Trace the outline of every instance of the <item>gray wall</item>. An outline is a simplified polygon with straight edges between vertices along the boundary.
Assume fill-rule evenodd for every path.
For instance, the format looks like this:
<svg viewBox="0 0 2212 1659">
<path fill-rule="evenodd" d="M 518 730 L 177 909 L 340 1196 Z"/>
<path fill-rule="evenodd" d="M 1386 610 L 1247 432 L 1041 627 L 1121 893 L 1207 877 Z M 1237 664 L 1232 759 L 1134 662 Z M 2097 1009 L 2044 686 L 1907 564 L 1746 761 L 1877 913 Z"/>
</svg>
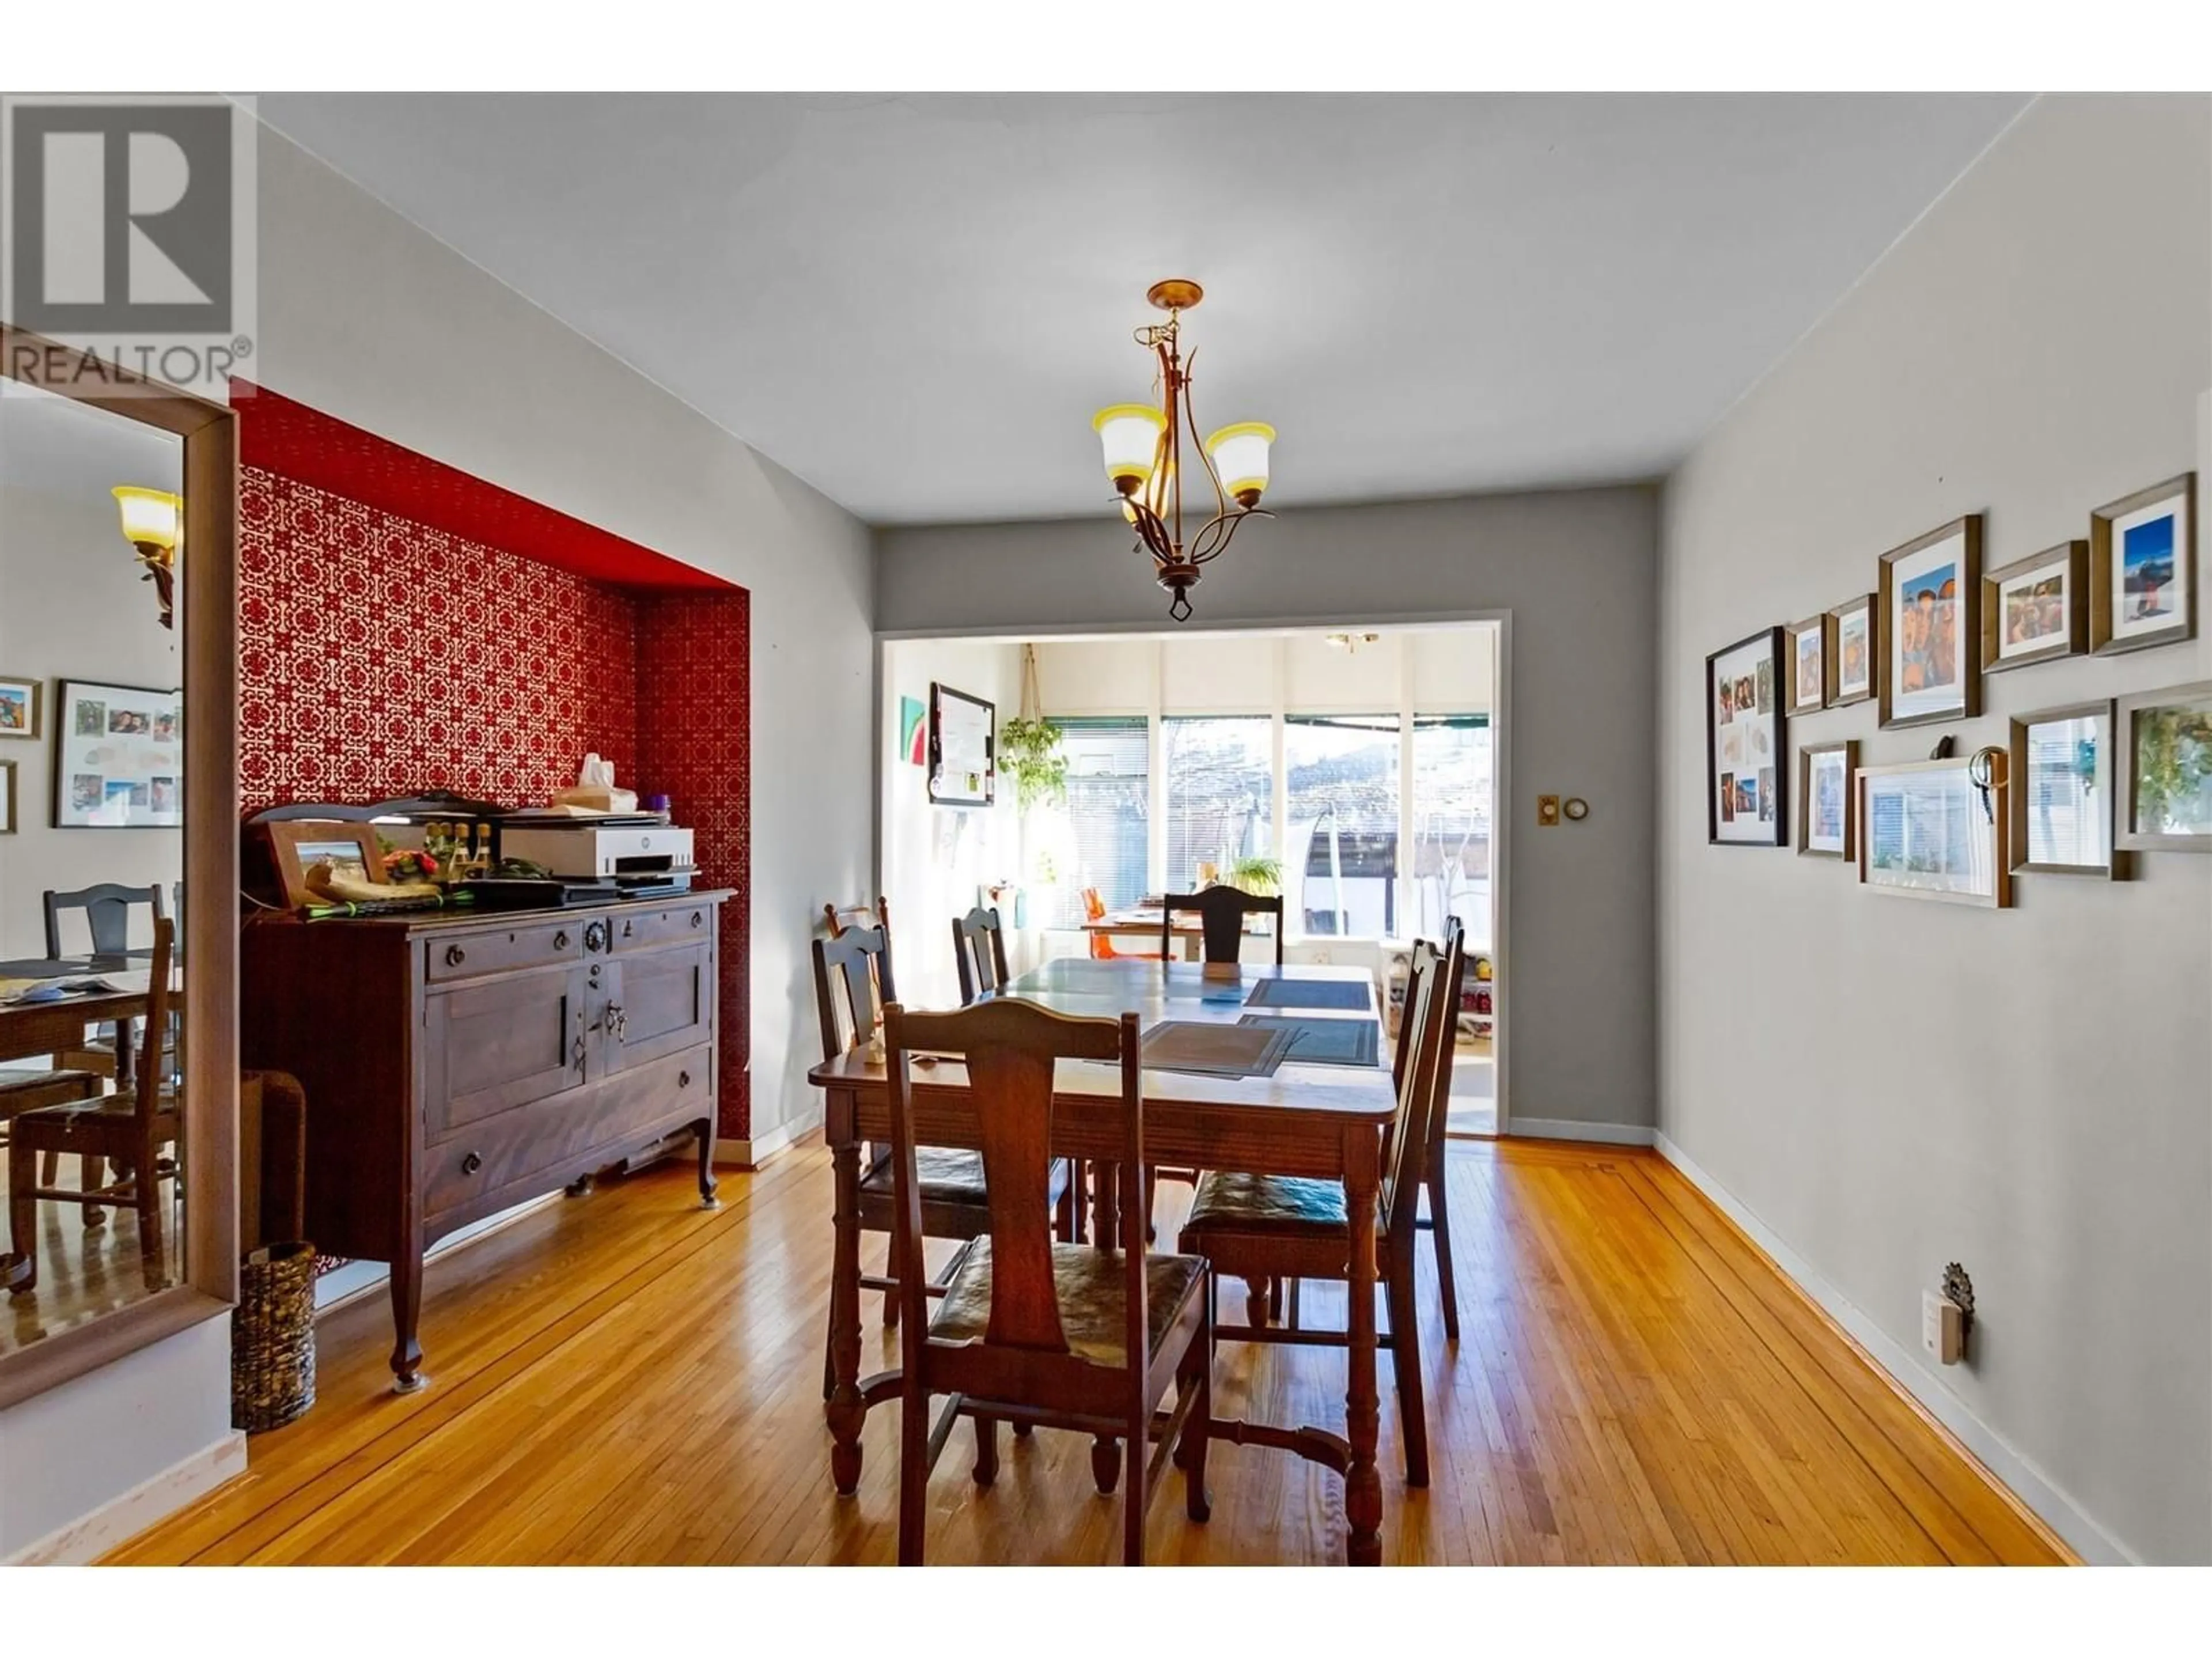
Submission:
<svg viewBox="0 0 2212 1659">
<path fill-rule="evenodd" d="M 1516 1121 L 1646 1126 L 1654 1121 L 1650 766 L 1656 507 L 1652 491 L 1627 488 L 1325 508 L 1285 508 L 1279 520 L 1248 525 L 1195 592 L 1196 621 L 1209 628 L 1303 623 L 1376 623 L 1485 611 L 1510 613 L 1510 793 L 1498 803 L 1512 826 L 1505 890 L 1507 943 L 1499 960 L 1509 1022 L 1510 1112 Z M 1042 633 L 1167 628 L 1164 596 L 1110 511 L 1091 520 L 878 532 L 876 617 L 884 633 Z M 1593 812 L 1583 824 L 1540 831 L 1532 823 L 1537 792 L 1586 796 Z"/>
<path fill-rule="evenodd" d="M 1905 1381 L 1955 1419 L 1961 1406 L 1996 1442 L 1992 1455 L 2089 1550 L 2171 1562 L 2212 1559 L 2212 1235 L 2205 1213 L 2212 1189 L 2212 858 L 2146 854 L 2133 884 L 2028 874 L 2008 913 L 1956 908 L 1861 894 L 1848 868 L 1773 851 L 1708 847 L 1704 813 L 1704 656 L 1759 626 L 1805 616 L 1875 587 L 1879 553 L 1966 511 L 1984 510 L 1990 566 L 2087 533 L 2093 507 L 2194 466 L 2212 480 L 2200 401 L 2212 379 L 2212 101 L 2191 99 L 2045 99 L 2027 114 L 1698 450 L 1665 489 L 1662 514 L 1659 893 L 1661 1131 L 1905 1356 Z M 1871 702 L 1792 722 L 1791 744 L 1856 737 L 1863 764 L 1921 757 L 1943 730 L 1965 750 L 2004 740 L 2012 714 L 2212 677 L 2212 646 L 2203 641 L 2117 658 L 2075 659 L 1989 677 L 1982 720 L 1883 734 Z M 1974 1363 L 1932 1373 L 1917 1367 L 1918 1296 L 1956 1258 L 1973 1274 L 1978 1302 Z"/>
</svg>

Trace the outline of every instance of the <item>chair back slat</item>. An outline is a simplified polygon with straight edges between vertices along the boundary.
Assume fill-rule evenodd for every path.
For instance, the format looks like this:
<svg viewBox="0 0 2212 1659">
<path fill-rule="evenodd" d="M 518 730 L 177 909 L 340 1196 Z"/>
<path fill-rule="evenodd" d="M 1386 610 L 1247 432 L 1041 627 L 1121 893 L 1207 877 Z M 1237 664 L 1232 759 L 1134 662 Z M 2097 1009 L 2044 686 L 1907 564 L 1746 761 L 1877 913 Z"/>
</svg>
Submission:
<svg viewBox="0 0 2212 1659">
<path fill-rule="evenodd" d="M 1011 980 L 1002 923 L 999 909 L 979 905 L 951 922 L 963 1006 L 971 1004 L 985 994 L 1003 989 Z"/>
<path fill-rule="evenodd" d="M 1284 960 L 1284 901 L 1279 895 L 1253 895 L 1234 887 L 1218 885 L 1194 893 L 1164 896 L 1162 907 L 1162 951 L 1170 959 L 1174 953 L 1173 932 L 1176 914 L 1194 912 L 1200 915 L 1204 960 L 1209 963 L 1231 963 L 1240 961 L 1245 918 L 1252 914 L 1273 916 L 1275 962 L 1279 967 Z"/>
<path fill-rule="evenodd" d="M 990 1211 L 991 1302 L 985 1346 L 1054 1353 L 1069 1352 L 1054 1287 L 1049 1188 L 1055 1062 L 1061 1058 L 1119 1061 L 1132 1149 L 1140 1152 L 1137 1016 L 1079 1019 L 1017 999 L 995 999 L 953 1012 L 908 1012 L 894 1003 L 885 1013 L 896 1222 L 903 1231 L 908 1261 L 919 1261 L 921 1240 L 916 1145 L 908 1055 L 912 1049 L 960 1055 L 969 1073 Z M 901 1275 L 910 1341 L 928 1327 L 921 1274 Z M 1136 1251 L 1133 1296 L 1142 1301 L 1142 1249 Z"/>
<path fill-rule="evenodd" d="M 869 1042 L 881 1012 L 896 996 L 887 927 L 865 927 L 848 926 L 834 938 L 812 940 L 817 1008 L 825 1061 Z"/>
<path fill-rule="evenodd" d="M 70 891 L 47 890 L 43 894 L 46 952 L 50 959 L 68 955 L 62 944 L 62 916 L 64 912 L 83 911 L 93 955 L 122 955 L 128 950 L 132 908 L 147 905 L 157 921 L 166 915 L 160 885 L 134 886 L 109 883 Z"/>
<path fill-rule="evenodd" d="M 1444 934 L 1444 969 L 1438 993 L 1444 1005 L 1439 1021 L 1441 1030 L 1437 1062 L 1424 1139 L 1432 1159 L 1443 1157 L 1449 1111 L 1450 1088 L 1457 1048 L 1459 1024 L 1468 966 L 1462 924 L 1455 915 L 1448 919 Z"/>
</svg>

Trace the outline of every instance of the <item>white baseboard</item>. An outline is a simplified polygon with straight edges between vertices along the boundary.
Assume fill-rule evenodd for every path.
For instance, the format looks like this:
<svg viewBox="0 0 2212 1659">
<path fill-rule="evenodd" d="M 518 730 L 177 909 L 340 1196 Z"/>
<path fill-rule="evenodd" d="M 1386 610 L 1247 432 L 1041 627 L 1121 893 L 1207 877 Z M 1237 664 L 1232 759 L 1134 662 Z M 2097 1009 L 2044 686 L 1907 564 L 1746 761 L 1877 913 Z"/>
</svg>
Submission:
<svg viewBox="0 0 2212 1659">
<path fill-rule="evenodd" d="M 1949 1431 L 2002 1482 L 2090 1565 L 2141 1565 L 2140 1557 L 2107 1532 L 1928 1370 L 1910 1348 L 1893 1338 L 1665 1135 L 1657 1132 L 1653 1141 L 1659 1153 L 1753 1240 L 1775 1264 L 1856 1340 L 1888 1376 Z"/>
<path fill-rule="evenodd" d="M 1652 1146 L 1655 1132 L 1650 1127 L 1595 1121 L 1534 1119 L 1515 1114 L 1509 1118 L 1503 1132 L 1506 1138 L 1522 1137 L 1637 1146 Z"/>
<path fill-rule="evenodd" d="M 9 1565 L 73 1565 L 88 1564 L 226 1482 L 246 1472 L 246 1435 L 234 1430 L 214 1444 L 183 1460 L 89 1513 L 32 1543 L 7 1559 Z"/>
<path fill-rule="evenodd" d="M 823 1120 L 819 1112 L 804 1113 L 792 1121 L 776 1126 L 747 1140 L 718 1140 L 714 1158 L 715 1165 L 751 1170 L 759 1167 L 819 1127 Z"/>
</svg>

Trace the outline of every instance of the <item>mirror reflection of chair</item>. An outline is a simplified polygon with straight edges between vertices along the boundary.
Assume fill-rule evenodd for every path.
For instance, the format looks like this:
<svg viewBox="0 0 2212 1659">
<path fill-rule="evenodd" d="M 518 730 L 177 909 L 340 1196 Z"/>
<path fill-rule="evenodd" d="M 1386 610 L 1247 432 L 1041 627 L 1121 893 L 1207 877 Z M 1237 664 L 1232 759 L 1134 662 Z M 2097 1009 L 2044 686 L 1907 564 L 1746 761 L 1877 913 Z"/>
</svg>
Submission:
<svg viewBox="0 0 2212 1659">
<path fill-rule="evenodd" d="M 1215 884 L 1199 892 L 1165 896 L 1162 906 L 1162 951 L 1166 956 L 1173 954 L 1175 919 L 1178 914 L 1197 913 L 1200 919 L 1204 962 L 1214 964 L 1235 963 L 1241 959 L 1245 918 L 1255 914 L 1273 916 L 1274 962 L 1279 968 L 1285 962 L 1284 901 L 1279 895 L 1255 895 L 1234 887 Z"/>
<path fill-rule="evenodd" d="M 88 1209 L 107 1203 L 136 1210 L 146 1285 L 155 1290 L 166 1280 L 161 1182 L 177 1177 L 180 1165 L 161 1153 L 179 1140 L 180 1102 L 165 1051 L 175 925 L 165 917 L 155 922 L 146 1014 L 134 1085 L 130 1091 L 40 1107 L 17 1114 L 12 1125 L 9 1197 L 10 1288 L 17 1296 L 33 1292 L 37 1285 L 37 1206 L 40 1201 L 76 1204 Z M 82 1187 L 74 1190 L 33 1178 L 33 1155 L 77 1156 L 82 1161 Z M 118 1178 L 107 1179 L 111 1163 Z"/>
</svg>

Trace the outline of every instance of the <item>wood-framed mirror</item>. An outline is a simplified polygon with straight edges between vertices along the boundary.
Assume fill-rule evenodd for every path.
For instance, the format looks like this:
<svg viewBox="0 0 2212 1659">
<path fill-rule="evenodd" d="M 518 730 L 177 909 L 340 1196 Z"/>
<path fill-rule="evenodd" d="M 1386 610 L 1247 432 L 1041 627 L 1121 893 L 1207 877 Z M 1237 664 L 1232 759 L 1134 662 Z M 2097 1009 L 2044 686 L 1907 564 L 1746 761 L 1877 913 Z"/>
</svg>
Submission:
<svg viewBox="0 0 2212 1659">
<path fill-rule="evenodd" d="M 12 761 L 18 787 L 0 848 L 0 1154 L 7 1204 L 0 1244 L 0 1408 L 35 1395 L 228 1310 L 237 1291 L 237 422 L 232 411 L 0 322 L 0 760 Z M 165 1011 L 152 968 L 165 934 L 173 957 Z M 94 1132 L 64 1121 L 86 1110 L 109 1121 Z M 167 512 L 174 530 L 148 529 L 143 514 Z M 125 1146 L 151 1146 L 149 1170 Z"/>
</svg>

